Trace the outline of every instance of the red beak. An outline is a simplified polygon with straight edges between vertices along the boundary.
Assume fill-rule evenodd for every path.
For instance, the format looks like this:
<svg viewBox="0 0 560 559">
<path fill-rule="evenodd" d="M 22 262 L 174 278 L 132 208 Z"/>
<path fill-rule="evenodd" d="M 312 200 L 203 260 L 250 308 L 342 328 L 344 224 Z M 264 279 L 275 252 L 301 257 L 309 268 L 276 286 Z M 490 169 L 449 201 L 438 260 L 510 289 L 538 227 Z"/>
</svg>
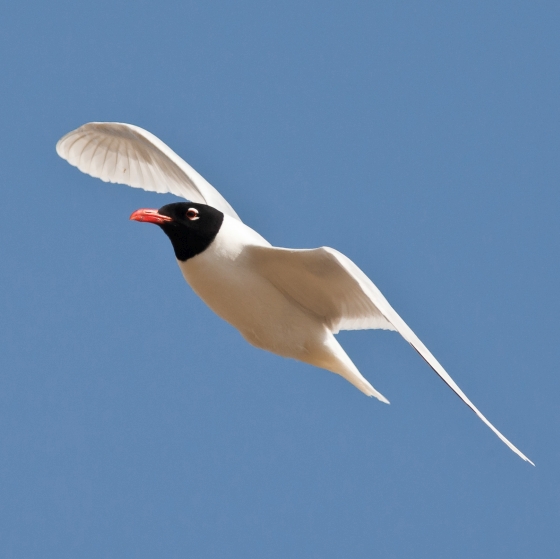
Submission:
<svg viewBox="0 0 560 559">
<path fill-rule="evenodd" d="M 141 222 L 147 222 L 156 224 L 160 224 L 172 221 L 172 218 L 161 214 L 159 214 L 158 210 L 150 209 L 138 209 L 130 215 L 130 220 L 133 220 Z"/>
</svg>

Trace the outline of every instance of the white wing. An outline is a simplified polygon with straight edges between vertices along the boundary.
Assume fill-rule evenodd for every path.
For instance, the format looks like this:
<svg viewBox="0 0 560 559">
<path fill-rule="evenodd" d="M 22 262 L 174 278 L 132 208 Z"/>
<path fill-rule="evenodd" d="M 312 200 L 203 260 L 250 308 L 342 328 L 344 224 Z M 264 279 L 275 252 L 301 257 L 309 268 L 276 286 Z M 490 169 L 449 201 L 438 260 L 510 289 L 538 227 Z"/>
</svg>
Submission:
<svg viewBox="0 0 560 559">
<path fill-rule="evenodd" d="M 359 284 L 338 261 L 335 255 L 340 253 L 326 247 L 310 250 L 297 250 L 272 247 L 252 247 L 248 249 L 256 267 L 283 293 L 314 314 L 322 319 L 332 332 L 336 333 L 340 330 L 379 329 L 396 330 L 395 326 L 385 317 L 370 296 L 360 288 Z"/>
<path fill-rule="evenodd" d="M 260 270 L 279 290 L 318 317 L 335 333 L 340 330 L 367 329 L 373 328 L 395 330 L 401 334 L 440 377 L 463 401 L 507 446 L 524 460 L 535 465 L 494 427 L 467 397 L 432 354 L 396 312 L 369 278 L 348 258 L 336 250 L 326 247 L 310 250 L 295 250 L 270 247 L 250 247 L 254 263 Z"/>
<path fill-rule="evenodd" d="M 83 172 L 107 182 L 118 183 L 160 193 L 170 193 L 189 200 L 209 205 L 236 219 L 240 219 L 233 209 L 217 190 L 163 142 L 147 131 L 137 126 L 121 123 L 101 123 L 93 122 L 84 125 L 61 138 L 56 145 L 58 155 Z"/>
</svg>

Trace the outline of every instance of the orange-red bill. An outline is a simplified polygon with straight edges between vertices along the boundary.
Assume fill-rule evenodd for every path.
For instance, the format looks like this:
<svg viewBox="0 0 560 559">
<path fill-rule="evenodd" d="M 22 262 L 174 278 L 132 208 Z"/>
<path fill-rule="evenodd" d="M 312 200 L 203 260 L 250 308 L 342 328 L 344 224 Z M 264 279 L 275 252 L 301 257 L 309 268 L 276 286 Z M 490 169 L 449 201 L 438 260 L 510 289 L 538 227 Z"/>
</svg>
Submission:
<svg viewBox="0 0 560 559">
<path fill-rule="evenodd" d="M 135 221 L 142 222 L 147 222 L 156 224 L 160 224 L 172 221 L 172 218 L 161 214 L 159 214 L 158 210 L 152 209 L 139 209 L 131 214 L 130 219 Z"/>
</svg>

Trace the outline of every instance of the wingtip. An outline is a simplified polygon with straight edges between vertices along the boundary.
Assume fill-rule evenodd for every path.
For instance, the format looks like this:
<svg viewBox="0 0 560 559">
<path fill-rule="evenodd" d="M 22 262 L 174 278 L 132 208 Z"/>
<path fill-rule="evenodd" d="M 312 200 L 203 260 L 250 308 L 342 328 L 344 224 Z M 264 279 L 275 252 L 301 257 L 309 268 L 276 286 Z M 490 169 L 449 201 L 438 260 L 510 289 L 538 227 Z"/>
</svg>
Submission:
<svg viewBox="0 0 560 559">
<path fill-rule="evenodd" d="M 65 136 L 60 139 L 57 142 L 55 147 L 57 155 L 62 158 L 65 159 L 65 158 L 62 152 L 62 143 L 66 136 Z"/>
<path fill-rule="evenodd" d="M 523 460 L 535 467 L 535 463 L 531 460 L 524 454 L 498 431 L 492 426 L 490 427 L 506 445 L 516 454 Z"/>
<path fill-rule="evenodd" d="M 68 161 L 68 150 L 66 146 L 66 140 L 77 131 L 75 130 L 69 132 L 60 138 L 57 142 L 55 147 L 57 155 L 63 159 Z"/>
</svg>

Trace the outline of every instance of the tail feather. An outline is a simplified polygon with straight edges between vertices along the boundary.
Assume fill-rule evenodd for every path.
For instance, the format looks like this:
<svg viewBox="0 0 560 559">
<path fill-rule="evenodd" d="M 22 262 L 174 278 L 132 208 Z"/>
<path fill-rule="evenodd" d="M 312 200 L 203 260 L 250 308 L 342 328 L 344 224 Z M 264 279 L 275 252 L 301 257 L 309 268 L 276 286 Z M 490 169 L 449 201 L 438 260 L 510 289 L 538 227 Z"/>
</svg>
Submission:
<svg viewBox="0 0 560 559">
<path fill-rule="evenodd" d="M 390 404 L 390 402 L 378 391 L 362 376 L 357 369 L 351 372 L 350 371 L 340 372 L 336 373 L 340 375 L 369 397 L 374 397 L 386 404 Z"/>
<path fill-rule="evenodd" d="M 328 362 L 320 366 L 340 375 L 366 395 L 377 399 L 386 404 L 391 403 L 365 379 L 340 345 L 334 336 L 329 341 L 329 357 Z"/>
</svg>

